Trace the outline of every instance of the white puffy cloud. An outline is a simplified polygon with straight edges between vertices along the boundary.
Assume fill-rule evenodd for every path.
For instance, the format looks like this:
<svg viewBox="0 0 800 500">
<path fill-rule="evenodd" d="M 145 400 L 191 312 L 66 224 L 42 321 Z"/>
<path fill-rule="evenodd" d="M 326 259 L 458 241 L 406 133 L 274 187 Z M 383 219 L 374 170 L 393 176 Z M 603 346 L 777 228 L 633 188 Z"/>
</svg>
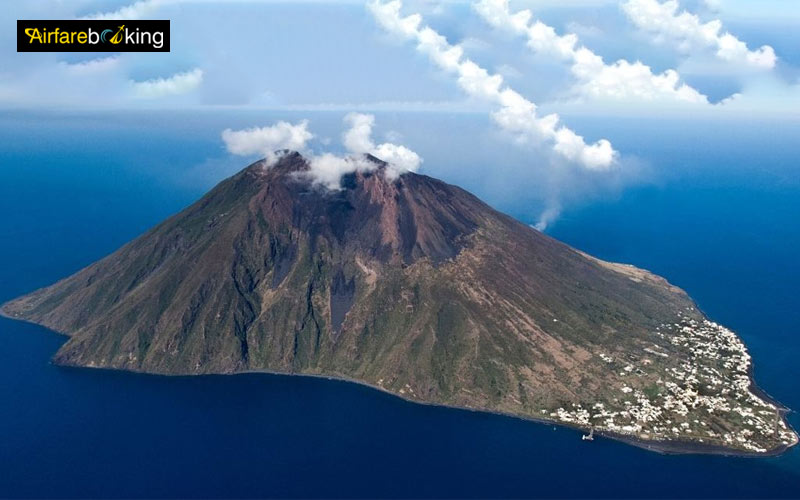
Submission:
<svg viewBox="0 0 800 500">
<path fill-rule="evenodd" d="M 744 64 L 753 68 L 766 69 L 774 69 L 777 59 L 773 47 L 765 45 L 756 50 L 749 50 L 747 45 L 729 32 L 724 31 L 721 20 L 714 20 L 703 23 L 698 16 L 685 10 L 678 12 L 679 6 L 677 0 L 668 0 L 662 3 L 657 0 L 627 0 L 621 5 L 629 19 L 640 29 L 653 35 L 657 41 L 671 40 L 677 43 L 679 48 L 684 51 L 701 48 L 711 49 L 720 60 L 736 64 Z"/>
<path fill-rule="evenodd" d="M 138 97 L 148 99 L 158 98 L 167 96 L 184 94 L 193 90 L 201 85 L 203 78 L 203 72 L 199 67 L 189 71 L 175 74 L 166 78 L 160 78 L 138 82 L 133 82 L 134 93 Z"/>
<path fill-rule="evenodd" d="M 481 0 L 475 6 L 476 11 L 493 27 L 527 37 L 529 47 L 536 52 L 552 55 L 571 64 L 571 72 L 579 82 L 575 89 L 579 95 L 598 98 L 657 100 L 679 101 L 693 103 L 708 103 L 707 97 L 685 83 L 681 83 L 678 73 L 674 70 L 668 70 L 659 74 L 654 74 L 650 67 L 638 61 L 632 63 L 622 59 L 612 64 L 606 64 L 601 57 L 584 46 L 580 46 L 578 36 L 572 33 L 561 36 L 557 34 L 554 28 L 539 21 L 533 21 L 532 13 L 526 9 L 512 14 L 509 9 L 508 0 Z"/>
<path fill-rule="evenodd" d="M 565 126 L 559 124 L 559 117 L 555 114 L 537 117 L 536 105 L 505 84 L 501 75 L 492 74 L 464 56 L 462 47 L 451 45 L 444 37 L 428 26 L 422 26 L 422 18 L 418 13 L 404 17 L 399 13 L 403 3 L 398 0 L 383 3 L 375 0 L 367 5 L 378 22 L 388 32 L 416 42 L 418 50 L 427 55 L 439 68 L 456 75 L 459 86 L 469 95 L 486 101 L 498 107 L 492 116 L 499 126 L 522 140 L 551 143 L 556 153 L 589 169 L 598 170 L 609 169 L 614 163 L 617 155 L 609 141 L 602 139 L 593 144 L 586 144 L 583 138 Z M 524 22 L 517 18 L 514 22 Z"/>
<path fill-rule="evenodd" d="M 386 173 L 390 179 L 395 178 L 407 172 L 414 172 L 418 170 L 422 160 L 417 153 L 404 146 L 390 143 L 382 143 L 375 147 L 371 154 L 376 157 L 384 161 L 388 164 Z"/>
<path fill-rule="evenodd" d="M 315 136 L 308 129 L 308 120 L 303 120 L 295 124 L 282 121 L 270 126 L 252 128 L 236 131 L 229 129 L 224 130 L 221 135 L 228 151 L 237 155 L 265 155 L 267 167 L 272 166 L 280 157 L 283 150 L 292 150 L 304 153 L 308 161 L 310 169 L 304 175 L 314 183 L 333 190 L 340 188 L 341 177 L 346 174 L 358 171 L 373 171 L 379 166 L 376 162 L 368 160 L 364 155 L 370 154 L 387 163 L 385 174 L 390 181 L 405 173 L 417 171 L 422 161 L 417 153 L 404 146 L 390 143 L 375 145 L 371 138 L 375 119 L 373 115 L 357 113 L 349 113 L 344 120 L 348 126 L 342 137 L 344 146 L 351 155 L 341 156 L 328 152 L 318 155 L 307 151 L 307 143 Z"/>
<path fill-rule="evenodd" d="M 310 169 L 308 175 L 315 184 L 322 185 L 328 189 L 335 190 L 340 189 L 342 176 L 359 170 L 374 170 L 375 164 L 364 160 L 363 157 L 344 157 L 335 155 L 331 153 L 323 153 L 325 154 L 310 157 L 309 162 Z"/>
<path fill-rule="evenodd" d="M 303 120 L 295 124 L 281 121 L 272 126 L 258 127 L 235 131 L 230 129 L 225 129 L 222 133 L 222 138 L 229 152 L 238 155 L 252 155 L 257 154 L 264 155 L 268 166 L 272 165 L 279 157 L 278 150 L 290 150 L 303 151 L 306 147 L 307 142 L 315 136 L 308 129 L 308 120 Z"/>
<path fill-rule="evenodd" d="M 376 146 L 371 139 L 375 119 L 373 115 L 360 113 L 349 113 L 345 118 L 345 122 L 351 127 L 343 133 L 343 144 L 351 153 L 360 154 L 371 154 L 387 163 L 386 174 L 391 180 L 406 172 L 413 172 L 417 171 L 422 161 L 418 154 L 404 146 L 391 143 L 383 143 Z"/>
<path fill-rule="evenodd" d="M 374 115 L 359 113 L 350 113 L 344 117 L 344 121 L 351 127 L 343 133 L 343 143 L 347 150 L 354 153 L 370 153 L 374 148 L 374 144 L 371 139 L 372 129 L 374 125 L 375 121 Z"/>
</svg>

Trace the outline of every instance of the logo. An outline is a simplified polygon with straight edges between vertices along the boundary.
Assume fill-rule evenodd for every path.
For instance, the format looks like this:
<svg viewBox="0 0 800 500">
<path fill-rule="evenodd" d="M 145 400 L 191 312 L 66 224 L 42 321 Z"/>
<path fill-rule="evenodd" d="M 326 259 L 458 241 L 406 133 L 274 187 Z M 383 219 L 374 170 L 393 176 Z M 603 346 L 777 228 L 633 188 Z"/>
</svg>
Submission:
<svg viewBox="0 0 800 500">
<path fill-rule="evenodd" d="M 170 20 L 126 20 L 118 21 L 96 20 L 17 20 L 17 52 L 170 52 L 169 36 Z"/>
<path fill-rule="evenodd" d="M 109 29 L 104 30 L 101 34 L 101 41 L 105 43 L 105 42 L 110 41 L 110 43 L 115 44 L 119 44 L 122 40 L 124 25 L 120 25 L 118 32 L 112 36 L 108 41 L 106 36 L 114 32 Z"/>
</svg>

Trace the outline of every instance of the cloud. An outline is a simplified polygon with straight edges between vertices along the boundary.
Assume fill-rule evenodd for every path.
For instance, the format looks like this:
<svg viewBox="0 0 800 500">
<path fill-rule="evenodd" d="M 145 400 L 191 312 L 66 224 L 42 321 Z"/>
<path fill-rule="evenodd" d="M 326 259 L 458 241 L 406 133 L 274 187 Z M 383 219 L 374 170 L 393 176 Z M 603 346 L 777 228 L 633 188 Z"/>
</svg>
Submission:
<svg viewBox="0 0 800 500">
<path fill-rule="evenodd" d="M 668 0 L 662 3 L 657 0 L 627 0 L 622 5 L 623 10 L 634 25 L 654 36 L 656 41 L 671 40 L 677 43 L 680 50 L 687 51 L 694 49 L 711 49 L 720 60 L 735 64 L 743 64 L 753 68 L 766 69 L 774 69 L 777 58 L 772 46 L 765 45 L 756 50 L 749 50 L 747 45 L 729 32 L 723 31 L 721 20 L 713 20 L 703 24 L 698 16 L 685 10 L 678 12 L 679 6 L 677 0 Z"/>
<path fill-rule="evenodd" d="M 138 82 L 133 82 L 134 92 L 137 97 L 148 99 L 152 99 L 167 96 L 184 94 L 193 90 L 201 85 L 203 78 L 203 71 L 198 68 L 189 71 L 175 74 L 166 78 L 161 78 Z"/>
<path fill-rule="evenodd" d="M 418 170 L 422 160 L 418 154 L 404 146 L 390 143 L 381 143 L 370 153 L 374 156 L 384 161 L 388 164 L 387 173 L 390 179 L 395 178 L 407 172 L 414 172 Z"/>
<path fill-rule="evenodd" d="M 270 126 L 258 127 L 235 131 L 230 129 L 224 130 L 221 135 L 228 151 L 233 154 L 242 156 L 261 155 L 265 156 L 265 165 L 268 169 L 280 159 L 285 151 L 291 150 L 303 153 L 309 163 L 309 171 L 301 174 L 314 184 L 333 190 L 340 189 L 341 176 L 362 169 L 375 169 L 375 164 L 362 158 L 344 157 L 329 153 L 317 155 L 307 151 L 307 144 L 315 135 L 308 130 L 308 120 L 303 120 L 295 124 L 280 121 Z"/>
<path fill-rule="evenodd" d="M 263 155 L 266 159 L 269 167 L 279 158 L 278 150 L 286 150 L 305 151 L 307 142 L 315 136 L 308 129 L 308 120 L 303 120 L 295 124 L 279 121 L 275 125 L 257 128 L 252 128 L 236 131 L 226 128 L 222 133 L 222 138 L 229 152 L 236 155 Z"/>
<path fill-rule="evenodd" d="M 650 67 L 639 61 L 631 62 L 621 59 L 612 64 L 606 64 L 601 57 L 584 46 L 580 46 L 578 36 L 572 33 L 560 37 L 553 28 L 539 21 L 534 21 L 531 11 L 527 9 L 511 14 L 509 10 L 508 0 L 481 0 L 475 6 L 475 10 L 493 27 L 527 37 L 529 47 L 536 52 L 549 54 L 572 64 L 571 71 L 580 83 L 575 88 L 578 94 L 589 97 L 625 100 L 632 99 L 678 101 L 703 104 L 708 103 L 707 97 L 685 83 L 681 83 L 678 73 L 671 69 L 659 74 L 654 74 Z"/>
<path fill-rule="evenodd" d="M 370 154 L 386 163 L 384 175 L 391 181 L 406 173 L 417 171 L 422 161 L 418 154 L 404 146 L 391 143 L 383 143 L 376 146 L 372 139 L 372 133 L 375 122 L 375 115 L 350 112 L 344 118 L 344 123 L 349 127 L 342 133 L 342 143 L 351 155 L 347 156 L 339 156 L 329 153 L 311 157 L 309 161 L 310 167 L 309 174 L 313 182 L 320 184 L 329 189 L 339 189 L 341 178 L 345 174 L 360 171 L 374 171 L 378 166 L 375 162 L 367 160 L 364 155 Z"/>
<path fill-rule="evenodd" d="M 556 153 L 591 170 L 604 170 L 612 167 L 617 156 L 609 141 L 602 139 L 591 145 L 585 143 L 584 139 L 568 128 L 559 124 L 559 115 L 553 114 L 542 117 L 537 116 L 536 105 L 505 84 L 500 74 L 492 74 L 464 56 L 462 46 L 449 44 L 445 38 L 428 26 L 422 26 L 422 17 L 417 13 L 402 18 L 400 11 L 402 3 L 398 0 L 385 3 L 375 0 L 367 5 L 378 22 L 386 31 L 417 43 L 417 50 L 425 54 L 440 68 L 456 75 L 458 84 L 469 95 L 489 102 L 500 109 L 492 113 L 493 120 L 503 129 L 517 136 L 520 141 L 549 142 Z"/>
<path fill-rule="evenodd" d="M 417 171 L 422 161 L 417 153 L 404 146 L 391 143 L 374 144 L 371 138 L 375 118 L 372 114 L 350 113 L 343 118 L 348 127 L 342 135 L 342 141 L 350 156 L 340 156 L 329 152 L 315 154 L 307 150 L 307 143 L 316 136 L 308 130 L 308 120 L 303 120 L 295 124 L 280 121 L 273 125 L 235 131 L 231 129 L 224 130 L 221 135 L 228 151 L 233 154 L 246 156 L 255 155 L 263 155 L 266 159 L 266 167 L 272 166 L 280 157 L 284 150 L 293 150 L 303 153 L 308 161 L 310 169 L 304 174 L 311 182 L 333 190 L 339 189 L 342 175 L 358 171 L 372 171 L 378 168 L 378 163 L 368 160 L 365 155 L 370 154 L 386 163 L 385 176 L 392 181 L 404 173 Z"/>
<path fill-rule="evenodd" d="M 162 0 L 140 0 L 130 5 L 122 7 L 115 11 L 109 12 L 99 12 L 86 16 L 85 19 L 104 20 L 138 20 L 147 17 L 156 11 L 162 4 Z"/>
<path fill-rule="evenodd" d="M 74 63 L 60 62 L 70 73 L 77 75 L 86 75 L 105 72 L 117 68 L 119 65 L 120 60 L 119 56 L 106 56 L 108 57 L 103 57 L 91 59 Z"/>
<path fill-rule="evenodd" d="M 349 124 L 350 128 L 343 133 L 343 143 L 347 150 L 354 153 L 369 153 L 374 149 L 374 145 L 371 139 L 372 130 L 375 120 L 374 115 L 359 113 L 350 113 L 344 117 L 345 123 Z"/>
<path fill-rule="evenodd" d="M 383 143 L 376 146 L 371 139 L 375 119 L 373 115 L 360 113 L 349 113 L 344 120 L 351 127 L 343 133 L 343 144 L 349 152 L 359 154 L 371 154 L 387 163 L 386 175 L 391 179 L 396 178 L 404 173 L 417 171 L 422 161 L 418 154 L 404 146 L 391 143 Z"/>
<path fill-rule="evenodd" d="M 357 171 L 361 171 L 374 170 L 375 164 L 366 160 L 362 157 L 344 157 L 329 153 L 310 157 L 309 162 L 310 170 L 307 175 L 309 176 L 313 183 L 323 186 L 328 189 L 333 190 L 341 189 L 341 179 L 343 175 Z"/>
</svg>

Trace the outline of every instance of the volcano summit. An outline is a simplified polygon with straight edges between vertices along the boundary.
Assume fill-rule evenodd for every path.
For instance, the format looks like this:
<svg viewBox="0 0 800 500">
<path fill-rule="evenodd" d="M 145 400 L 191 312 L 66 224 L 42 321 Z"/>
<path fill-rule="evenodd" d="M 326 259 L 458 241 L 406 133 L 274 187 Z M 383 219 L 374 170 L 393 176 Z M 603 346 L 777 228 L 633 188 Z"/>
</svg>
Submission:
<svg viewBox="0 0 800 500">
<path fill-rule="evenodd" d="M 706 318 L 684 292 L 645 270 L 595 259 L 498 212 L 462 189 L 423 175 L 408 173 L 399 177 L 383 175 L 387 164 L 367 156 L 368 168 L 343 176 L 340 190 L 325 189 L 308 180 L 309 164 L 299 153 L 286 153 L 269 169 L 259 161 L 219 184 L 199 201 L 98 262 L 53 285 L 7 303 L 1 308 L 5 316 L 40 324 L 71 337 L 53 358 L 57 364 L 118 369 L 161 374 L 200 374 L 256 371 L 336 377 L 371 385 L 413 401 L 496 412 L 583 428 L 657 450 L 758 454 L 776 454 L 797 443 L 797 436 L 784 419 L 785 409 L 762 394 L 753 383 L 750 355 L 734 333 Z"/>
</svg>

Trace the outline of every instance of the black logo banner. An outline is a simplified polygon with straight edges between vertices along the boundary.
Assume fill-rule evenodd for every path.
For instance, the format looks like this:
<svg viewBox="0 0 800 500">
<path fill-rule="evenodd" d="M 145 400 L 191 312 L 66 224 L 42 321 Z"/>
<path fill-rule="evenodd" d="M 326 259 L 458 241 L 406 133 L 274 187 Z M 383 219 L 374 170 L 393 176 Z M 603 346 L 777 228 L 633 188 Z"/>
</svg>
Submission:
<svg viewBox="0 0 800 500">
<path fill-rule="evenodd" d="M 17 52 L 170 52 L 170 20 L 17 20 Z"/>
</svg>

